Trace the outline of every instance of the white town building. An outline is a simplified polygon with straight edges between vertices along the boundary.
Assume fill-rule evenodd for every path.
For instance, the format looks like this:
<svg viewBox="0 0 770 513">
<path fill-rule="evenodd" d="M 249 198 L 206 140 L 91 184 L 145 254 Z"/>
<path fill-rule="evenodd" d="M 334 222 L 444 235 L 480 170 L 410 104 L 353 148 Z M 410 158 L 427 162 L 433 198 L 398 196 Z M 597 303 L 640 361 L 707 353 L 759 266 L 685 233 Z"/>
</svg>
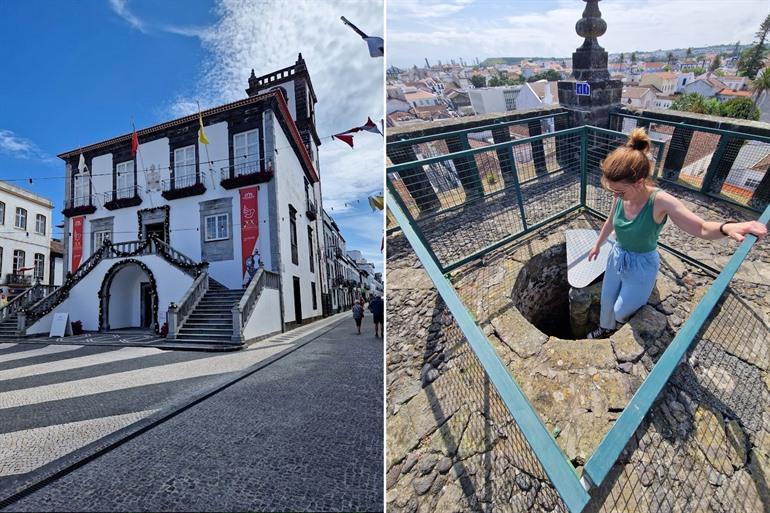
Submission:
<svg viewBox="0 0 770 513">
<path fill-rule="evenodd" d="M 50 263 L 53 203 L 48 199 L 6 182 L 0 181 L 0 283 L 12 290 L 26 288 L 38 281 L 47 285 L 51 279 Z"/>
<path fill-rule="evenodd" d="M 201 112 L 207 145 L 199 136 L 200 117 L 195 114 L 136 131 L 139 146 L 134 154 L 131 133 L 61 153 L 66 169 L 64 259 L 68 276 L 61 288 L 36 305 L 22 321 L 27 334 L 48 332 L 54 312 L 65 312 L 89 331 L 141 328 L 164 334 L 180 343 L 235 343 L 259 338 L 322 316 L 323 255 L 319 241 L 322 231 L 317 135 L 314 108 L 317 100 L 301 53 L 294 65 L 257 78 L 252 71 L 244 99 Z"/>
</svg>

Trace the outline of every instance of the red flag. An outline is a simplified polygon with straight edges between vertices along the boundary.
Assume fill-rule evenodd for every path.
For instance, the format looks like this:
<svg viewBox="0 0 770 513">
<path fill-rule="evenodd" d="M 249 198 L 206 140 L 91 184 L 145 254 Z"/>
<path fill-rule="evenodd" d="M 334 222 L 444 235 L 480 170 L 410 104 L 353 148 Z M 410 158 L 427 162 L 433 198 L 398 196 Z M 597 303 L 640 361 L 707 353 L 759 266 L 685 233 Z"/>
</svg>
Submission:
<svg viewBox="0 0 770 513">
<path fill-rule="evenodd" d="M 343 134 L 337 134 L 333 135 L 333 138 L 339 139 L 347 144 L 352 148 L 353 148 L 353 137 L 352 135 L 341 133 Z"/>
<path fill-rule="evenodd" d="M 383 135 L 380 131 L 377 126 L 371 119 L 372 118 L 367 118 L 367 123 L 361 127 L 364 130 L 382 135 Z"/>
<path fill-rule="evenodd" d="M 135 156 L 138 150 L 138 135 L 135 129 L 134 130 L 131 142 L 131 152 L 132 156 Z"/>
</svg>

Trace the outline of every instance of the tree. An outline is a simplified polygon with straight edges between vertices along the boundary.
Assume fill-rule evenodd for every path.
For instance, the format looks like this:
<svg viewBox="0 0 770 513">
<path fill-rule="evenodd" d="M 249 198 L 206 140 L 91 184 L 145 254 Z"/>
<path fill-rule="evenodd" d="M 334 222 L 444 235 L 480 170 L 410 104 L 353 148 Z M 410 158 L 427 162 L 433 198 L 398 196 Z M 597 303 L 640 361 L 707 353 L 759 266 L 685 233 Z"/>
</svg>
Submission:
<svg viewBox="0 0 770 513">
<path fill-rule="evenodd" d="M 720 110 L 722 115 L 726 117 L 751 120 L 758 121 L 760 117 L 760 111 L 751 99 L 743 97 L 744 98 L 734 98 L 723 103 Z"/>
<path fill-rule="evenodd" d="M 686 56 L 687 58 L 691 58 L 693 54 L 692 47 L 689 47 L 686 52 Z"/>
<path fill-rule="evenodd" d="M 764 44 L 770 30 L 770 15 L 769 13 L 760 26 L 759 30 L 755 35 L 756 43 L 746 51 L 742 53 L 738 63 L 738 69 L 741 74 L 748 77 L 753 80 L 756 76 L 757 72 L 762 68 L 762 62 L 765 52 L 765 48 Z"/>
<path fill-rule="evenodd" d="M 672 52 L 670 50 L 667 55 L 667 61 L 666 61 L 670 68 L 674 60 L 674 56 Z"/>
<path fill-rule="evenodd" d="M 619 61 L 617 62 L 621 63 L 624 63 L 624 53 L 621 52 L 619 56 Z"/>
<path fill-rule="evenodd" d="M 501 76 L 497 76 L 493 77 L 489 80 L 488 85 L 490 87 L 498 87 L 504 85 L 503 80 L 499 77 Z"/>
<path fill-rule="evenodd" d="M 475 89 L 476 88 L 485 87 L 486 85 L 486 80 L 484 76 L 480 75 L 473 75 L 471 78 L 471 82 Z"/>
<path fill-rule="evenodd" d="M 670 72 L 672 68 L 668 65 L 666 65 L 662 68 L 664 72 Z"/>
<path fill-rule="evenodd" d="M 637 60 L 636 54 L 634 51 L 631 55 L 631 64 L 634 65 L 636 64 Z"/>
<path fill-rule="evenodd" d="M 691 71 L 696 77 L 706 72 L 706 69 L 702 67 L 697 67 L 691 70 Z"/>
<path fill-rule="evenodd" d="M 716 55 L 716 56 L 711 63 L 709 67 L 709 71 L 713 72 L 720 68 L 722 64 L 721 63 L 721 59 L 720 55 Z"/>
<path fill-rule="evenodd" d="M 753 92 L 752 98 L 756 106 L 758 102 L 760 97 L 763 93 L 770 93 L 770 68 L 766 68 L 760 72 L 752 82 L 750 87 Z"/>
<path fill-rule="evenodd" d="M 527 82 L 535 82 L 539 80 L 543 80 L 544 79 L 550 81 L 556 81 L 561 80 L 561 74 L 554 70 L 550 69 L 543 72 L 533 75 L 527 79 Z"/>
<path fill-rule="evenodd" d="M 697 93 L 684 94 L 677 97 L 672 103 L 669 109 L 696 113 L 701 114 L 721 115 L 721 104 L 715 99 L 708 99 Z"/>
<path fill-rule="evenodd" d="M 733 57 L 738 57 L 740 54 L 740 41 L 741 40 L 737 41 L 735 46 L 731 55 Z"/>
</svg>

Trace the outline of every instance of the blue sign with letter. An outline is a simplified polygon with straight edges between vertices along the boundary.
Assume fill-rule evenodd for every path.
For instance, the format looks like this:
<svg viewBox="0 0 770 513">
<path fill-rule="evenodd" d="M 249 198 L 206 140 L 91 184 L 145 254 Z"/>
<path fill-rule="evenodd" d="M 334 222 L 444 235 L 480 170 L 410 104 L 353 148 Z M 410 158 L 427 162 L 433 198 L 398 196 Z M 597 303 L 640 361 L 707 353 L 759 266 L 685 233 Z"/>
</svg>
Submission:
<svg viewBox="0 0 770 513">
<path fill-rule="evenodd" d="M 588 83 L 584 82 L 576 82 L 575 85 L 575 89 L 576 95 L 583 96 L 590 96 L 590 86 Z"/>
</svg>

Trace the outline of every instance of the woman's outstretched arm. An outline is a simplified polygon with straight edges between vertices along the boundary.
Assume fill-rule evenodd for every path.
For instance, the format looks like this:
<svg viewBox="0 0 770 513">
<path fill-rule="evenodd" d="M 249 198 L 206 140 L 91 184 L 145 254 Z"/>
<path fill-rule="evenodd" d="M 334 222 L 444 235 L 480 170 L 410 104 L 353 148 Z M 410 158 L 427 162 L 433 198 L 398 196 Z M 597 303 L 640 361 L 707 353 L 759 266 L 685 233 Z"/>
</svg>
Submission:
<svg viewBox="0 0 770 513">
<path fill-rule="evenodd" d="M 767 227 L 757 221 L 739 222 L 729 222 L 723 226 L 723 222 L 715 221 L 705 221 L 686 207 L 679 199 L 665 192 L 660 192 L 656 199 L 656 204 L 659 204 L 662 212 L 668 215 L 677 226 L 688 234 L 707 240 L 713 240 L 728 236 L 738 241 L 743 241 L 746 235 L 751 233 L 762 239 L 767 233 Z M 719 232 L 722 225 L 725 234 Z"/>
</svg>

